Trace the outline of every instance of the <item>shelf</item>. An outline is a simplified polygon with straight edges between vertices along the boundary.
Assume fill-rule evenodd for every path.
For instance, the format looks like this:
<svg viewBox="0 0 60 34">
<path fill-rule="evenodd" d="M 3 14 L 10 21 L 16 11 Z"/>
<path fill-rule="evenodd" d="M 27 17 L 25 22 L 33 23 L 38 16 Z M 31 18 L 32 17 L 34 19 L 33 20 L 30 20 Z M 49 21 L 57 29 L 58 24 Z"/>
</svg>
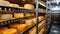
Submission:
<svg viewBox="0 0 60 34">
<path fill-rule="evenodd" d="M 5 9 L 6 7 L 7 10 L 0 10 L 0 13 L 13 13 L 18 12 L 29 13 L 36 13 L 36 10 L 32 10 L 20 8 L 11 7 L 5 6 L 0 6 L 2 9 Z M 39 10 L 38 10 L 39 12 L 37 13 L 47 13 Z M 10 8 L 11 10 L 10 12 L 9 10 Z"/>
<path fill-rule="evenodd" d="M 0 10 L 0 14 L 3 13 L 3 14 L 14 13 L 22 13 L 20 12 L 25 13 L 36 13 L 36 11 L 35 11 L 23 10 L 23 9 L 19 11 L 15 10 L 17 11 L 8 11 Z M 40 12 L 40 11 L 37 13 L 47 13 L 45 12 Z"/>
<path fill-rule="evenodd" d="M 36 26 L 37 24 L 33 24 L 35 25 L 31 26 L 24 31 L 20 33 L 23 34 L 27 32 Z M 38 23 L 38 24 L 43 21 L 44 20 L 45 20 L 50 17 L 47 17 L 43 19 L 39 22 Z M 44 24 L 42 27 L 45 26 Z"/>
<path fill-rule="evenodd" d="M 36 16 L 30 16 L 28 17 L 19 18 L 15 18 L 8 20 L 0 20 L 0 26 L 3 26 L 9 24 L 14 23 L 21 20 L 29 18 L 34 18 Z"/>
</svg>

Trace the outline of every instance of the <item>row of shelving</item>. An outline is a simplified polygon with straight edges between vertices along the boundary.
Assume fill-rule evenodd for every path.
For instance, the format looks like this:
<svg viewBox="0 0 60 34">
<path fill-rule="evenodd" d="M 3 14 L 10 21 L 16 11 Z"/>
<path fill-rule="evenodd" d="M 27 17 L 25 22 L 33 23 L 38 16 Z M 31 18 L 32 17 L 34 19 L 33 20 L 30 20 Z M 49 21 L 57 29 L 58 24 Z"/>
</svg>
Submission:
<svg viewBox="0 0 60 34">
<path fill-rule="evenodd" d="M 35 10 L 23 9 L 23 8 L 14 8 L 14 7 L 0 6 L 2 9 L 0 10 L 0 13 L 14 13 L 14 12 L 24 12 L 24 13 L 36 13 L 36 11 Z M 38 10 L 38 13 L 46 13 L 45 11 L 40 11 L 40 10 Z M 4 10 L 6 8 L 6 10 Z M 11 10 L 9 11 L 9 9 Z M 2 10 L 3 9 L 3 10 Z"/>
<path fill-rule="evenodd" d="M 13 23 L 24 19 L 28 18 L 30 17 L 23 17 L 25 18 L 20 18 L 8 20 L 2 21 L 0 21 L 0 26 L 1 26 Z M 19 33 L 20 34 L 20 33 L 23 34 L 27 32 L 36 26 L 37 24 L 33 24 L 35 25 L 31 26 L 24 31 L 23 32 L 19 32 Z M 48 24 L 45 23 L 38 28 L 40 28 L 39 31 Z M 48 20 L 46 19 L 50 17 L 47 17 L 43 19 L 38 22 L 38 24 L 43 21 L 44 20 Z M 35 17 L 31 17 L 29 18 L 33 18 Z"/>
<path fill-rule="evenodd" d="M 0 26 L 3 26 L 9 24 L 14 23 L 21 20 L 29 18 L 34 18 L 36 16 L 29 16 L 29 17 L 17 18 L 13 18 L 9 20 L 0 20 Z"/>
<path fill-rule="evenodd" d="M 37 24 L 33 24 L 35 25 L 29 27 L 29 28 L 22 32 L 20 33 L 23 34 L 35 27 Z M 38 22 L 38 24 L 44 20 L 46 20 L 50 17 L 47 17 Z M 43 25 L 42 24 L 40 28 L 42 28 L 40 29 L 38 30 L 41 30 L 44 26 L 48 25 L 45 23 Z"/>
</svg>

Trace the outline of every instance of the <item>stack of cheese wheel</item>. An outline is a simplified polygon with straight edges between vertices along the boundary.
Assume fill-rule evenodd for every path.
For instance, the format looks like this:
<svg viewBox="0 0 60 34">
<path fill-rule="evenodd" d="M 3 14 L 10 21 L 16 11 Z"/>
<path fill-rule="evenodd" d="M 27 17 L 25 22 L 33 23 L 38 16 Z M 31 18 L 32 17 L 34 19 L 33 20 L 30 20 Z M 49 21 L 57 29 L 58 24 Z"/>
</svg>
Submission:
<svg viewBox="0 0 60 34">
<path fill-rule="evenodd" d="M 24 17 L 24 13 L 14 13 L 14 18 L 20 18 Z"/>
<path fill-rule="evenodd" d="M 14 18 L 13 17 L 13 15 L 11 14 L 0 14 L 0 19 L 7 20 Z"/>
<path fill-rule="evenodd" d="M 6 29 L 8 30 L 3 30 L 3 34 L 17 34 L 17 30 L 15 29 Z"/>
<path fill-rule="evenodd" d="M 26 9 L 34 10 L 34 6 L 31 4 L 25 4 L 24 7 Z"/>
<path fill-rule="evenodd" d="M 10 3 L 7 1 L 1 0 L 0 2 L 0 6 L 9 6 Z"/>
<path fill-rule="evenodd" d="M 35 27 L 29 31 L 29 34 L 36 34 L 36 27 Z M 46 20 L 42 21 L 39 25 L 38 23 L 38 29 L 40 29 L 40 27 L 44 24 Z"/>
<path fill-rule="evenodd" d="M 25 24 L 29 26 L 30 26 L 34 24 L 32 20 L 33 19 L 27 19 L 26 21 L 25 19 Z"/>
<path fill-rule="evenodd" d="M 19 5 L 17 4 L 9 4 L 10 7 L 18 7 L 19 9 Z"/>
<path fill-rule="evenodd" d="M 27 29 L 28 26 L 25 24 L 13 24 L 8 26 L 11 28 L 14 28 L 20 31 L 25 31 L 23 30 Z"/>
</svg>

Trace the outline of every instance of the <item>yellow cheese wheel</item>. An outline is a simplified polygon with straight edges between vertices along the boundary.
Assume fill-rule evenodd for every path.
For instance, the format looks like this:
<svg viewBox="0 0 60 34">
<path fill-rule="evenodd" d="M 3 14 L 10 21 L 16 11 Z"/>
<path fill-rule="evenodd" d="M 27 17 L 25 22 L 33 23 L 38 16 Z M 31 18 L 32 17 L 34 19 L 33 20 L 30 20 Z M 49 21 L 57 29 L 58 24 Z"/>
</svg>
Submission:
<svg viewBox="0 0 60 34">
<path fill-rule="evenodd" d="M 25 16 L 31 16 L 30 13 L 26 13 Z"/>
<path fill-rule="evenodd" d="M 21 31 L 25 30 L 28 26 L 25 24 L 12 24 L 8 27 L 13 28 L 14 28 L 20 31 Z"/>
<path fill-rule="evenodd" d="M 11 14 L 0 14 L 0 19 L 8 20 L 13 18 L 13 15 Z"/>
<path fill-rule="evenodd" d="M 32 16 L 34 16 L 34 13 L 29 14 Z"/>
<path fill-rule="evenodd" d="M 10 7 L 19 7 L 19 5 L 17 4 L 9 4 Z"/>
<path fill-rule="evenodd" d="M 8 1 L 0 0 L 0 6 L 9 6 L 10 2 Z"/>
<path fill-rule="evenodd" d="M 14 18 L 20 18 L 24 17 L 24 13 L 14 13 Z"/>
<path fill-rule="evenodd" d="M 40 16 L 38 18 L 40 22 L 44 17 L 42 16 Z"/>
<path fill-rule="evenodd" d="M 28 26 L 25 24 L 20 24 L 17 26 L 17 30 L 22 31 L 26 30 Z"/>
<path fill-rule="evenodd" d="M 3 34 L 17 34 L 17 30 L 15 29 L 7 29 L 9 30 L 5 30 L 4 29 Z"/>
<path fill-rule="evenodd" d="M 33 23 L 36 23 L 36 18 L 31 19 L 33 20 Z"/>
<path fill-rule="evenodd" d="M 25 19 L 25 24 L 27 24 L 29 26 L 33 25 L 33 23 L 32 19 L 27 19 L 26 21 Z"/>
<path fill-rule="evenodd" d="M 1 27 L 0 30 L 0 34 L 3 34 L 3 31 L 9 29 L 6 27 Z"/>
<path fill-rule="evenodd" d="M 34 6 L 31 4 L 25 4 L 24 7 L 25 9 L 29 9 L 34 10 Z"/>
</svg>

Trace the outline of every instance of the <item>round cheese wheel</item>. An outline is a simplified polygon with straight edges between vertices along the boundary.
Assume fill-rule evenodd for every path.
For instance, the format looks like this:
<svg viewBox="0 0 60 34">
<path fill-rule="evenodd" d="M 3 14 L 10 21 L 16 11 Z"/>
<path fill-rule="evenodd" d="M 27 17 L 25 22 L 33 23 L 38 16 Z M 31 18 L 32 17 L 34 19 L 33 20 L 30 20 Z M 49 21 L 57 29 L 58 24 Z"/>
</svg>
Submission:
<svg viewBox="0 0 60 34">
<path fill-rule="evenodd" d="M 14 28 L 20 31 L 21 31 L 25 30 L 28 26 L 25 24 L 12 24 L 8 27 L 13 28 Z"/>
<path fill-rule="evenodd" d="M 32 16 L 28 13 L 26 13 L 25 16 Z"/>
<path fill-rule="evenodd" d="M 10 3 L 7 1 L 1 0 L 0 2 L 0 6 L 9 6 Z"/>
<path fill-rule="evenodd" d="M 0 30 L 0 34 L 3 34 L 3 31 L 9 29 L 6 27 L 1 27 Z"/>
<path fill-rule="evenodd" d="M 42 16 L 40 16 L 38 18 L 40 22 L 44 17 Z"/>
<path fill-rule="evenodd" d="M 34 18 L 32 19 L 33 23 L 36 23 L 36 18 Z"/>
<path fill-rule="evenodd" d="M 34 10 L 34 6 L 31 4 L 25 4 L 24 7 L 25 9 L 29 9 Z"/>
<path fill-rule="evenodd" d="M 25 24 L 20 24 L 17 26 L 17 30 L 22 31 L 26 30 L 27 29 L 27 25 Z"/>
<path fill-rule="evenodd" d="M 33 23 L 32 19 L 27 19 L 26 21 L 25 19 L 25 24 L 29 26 L 33 25 Z"/>
<path fill-rule="evenodd" d="M 10 7 L 19 7 L 19 5 L 17 4 L 9 4 Z"/>
<path fill-rule="evenodd" d="M 29 14 L 32 16 L 34 16 L 34 13 Z"/>
<path fill-rule="evenodd" d="M 24 17 L 24 13 L 14 13 L 14 18 L 20 18 Z"/>
<path fill-rule="evenodd" d="M 11 14 L 0 14 L 0 19 L 8 20 L 13 18 L 13 15 Z"/>
<path fill-rule="evenodd" d="M 9 30 L 5 30 L 4 29 L 3 34 L 17 34 L 17 30 L 15 29 L 7 29 Z"/>
</svg>

